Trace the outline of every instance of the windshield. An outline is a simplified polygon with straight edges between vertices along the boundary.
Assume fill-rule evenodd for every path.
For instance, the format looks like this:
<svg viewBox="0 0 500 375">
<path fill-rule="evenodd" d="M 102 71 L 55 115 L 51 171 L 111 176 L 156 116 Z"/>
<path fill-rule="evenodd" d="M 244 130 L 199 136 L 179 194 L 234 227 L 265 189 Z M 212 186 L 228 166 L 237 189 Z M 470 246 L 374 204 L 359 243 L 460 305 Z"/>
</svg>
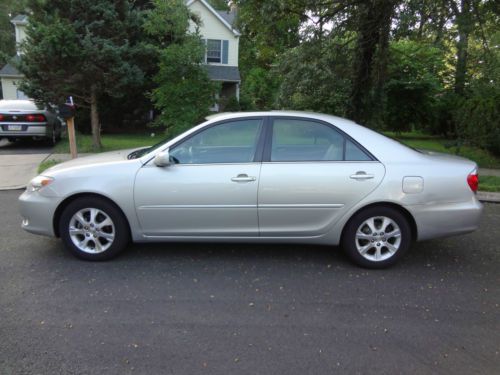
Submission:
<svg viewBox="0 0 500 375">
<path fill-rule="evenodd" d="M 141 157 L 152 151 L 153 151 L 159 148 L 170 140 L 172 138 L 166 138 L 164 139 L 158 143 L 152 146 L 139 149 L 134 151 L 127 156 L 128 159 L 136 159 Z"/>
</svg>

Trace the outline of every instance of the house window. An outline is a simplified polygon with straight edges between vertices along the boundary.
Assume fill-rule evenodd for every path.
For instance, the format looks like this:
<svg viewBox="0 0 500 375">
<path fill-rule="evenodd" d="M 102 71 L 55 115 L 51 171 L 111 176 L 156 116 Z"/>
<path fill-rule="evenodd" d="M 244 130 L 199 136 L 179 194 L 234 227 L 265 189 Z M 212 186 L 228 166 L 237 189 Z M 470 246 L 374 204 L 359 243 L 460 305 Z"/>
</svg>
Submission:
<svg viewBox="0 0 500 375">
<path fill-rule="evenodd" d="M 207 63 L 221 63 L 222 49 L 222 41 L 220 40 L 216 40 L 208 39 L 207 42 L 207 57 L 206 59 Z"/>
</svg>

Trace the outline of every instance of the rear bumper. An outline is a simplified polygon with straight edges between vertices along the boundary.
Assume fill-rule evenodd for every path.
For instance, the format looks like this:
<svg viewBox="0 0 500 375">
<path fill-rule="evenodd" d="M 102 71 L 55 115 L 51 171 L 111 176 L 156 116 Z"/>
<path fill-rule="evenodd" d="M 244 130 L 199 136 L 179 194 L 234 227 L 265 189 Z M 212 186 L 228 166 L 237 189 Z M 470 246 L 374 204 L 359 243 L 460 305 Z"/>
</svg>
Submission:
<svg viewBox="0 0 500 375">
<path fill-rule="evenodd" d="M 53 218 L 59 199 L 52 197 L 46 197 L 41 195 L 37 192 L 31 192 L 25 191 L 19 198 L 19 207 L 22 218 L 22 228 L 28 232 L 41 235 L 51 236 L 55 236 L 53 225 Z"/>
<path fill-rule="evenodd" d="M 48 125 L 44 124 L 40 125 L 32 125 L 20 124 L 22 130 L 8 130 L 8 125 L 4 124 L 0 124 L 0 138 L 5 137 L 12 137 L 16 138 L 23 137 L 48 137 L 51 130 Z"/>
<path fill-rule="evenodd" d="M 483 206 L 474 195 L 471 200 L 466 202 L 425 205 L 406 206 L 416 221 L 418 236 L 417 240 L 425 240 L 467 233 L 478 229 L 483 209 Z"/>
</svg>

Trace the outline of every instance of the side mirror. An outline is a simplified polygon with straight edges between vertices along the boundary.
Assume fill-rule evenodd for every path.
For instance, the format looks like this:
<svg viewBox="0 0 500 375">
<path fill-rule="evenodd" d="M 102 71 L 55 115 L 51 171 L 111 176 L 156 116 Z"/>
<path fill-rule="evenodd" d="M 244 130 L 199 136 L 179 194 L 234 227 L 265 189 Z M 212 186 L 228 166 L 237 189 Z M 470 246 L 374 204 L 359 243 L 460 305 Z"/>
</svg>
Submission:
<svg viewBox="0 0 500 375">
<path fill-rule="evenodd" d="M 172 163 L 170 159 L 170 157 L 168 149 L 163 151 L 162 151 L 157 154 L 154 159 L 154 164 L 159 167 L 165 167 L 171 165 Z"/>
</svg>

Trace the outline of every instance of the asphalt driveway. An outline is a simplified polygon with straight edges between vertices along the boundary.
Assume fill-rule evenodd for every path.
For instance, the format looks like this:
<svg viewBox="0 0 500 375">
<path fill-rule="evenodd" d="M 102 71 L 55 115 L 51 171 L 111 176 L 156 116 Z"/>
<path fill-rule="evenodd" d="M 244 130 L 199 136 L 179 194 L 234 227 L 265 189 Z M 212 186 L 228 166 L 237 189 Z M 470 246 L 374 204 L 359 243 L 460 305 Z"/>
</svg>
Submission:
<svg viewBox="0 0 500 375">
<path fill-rule="evenodd" d="M 288 374 L 378 373 L 391 374 L 495 374 L 500 366 L 500 205 L 487 205 L 481 229 L 469 235 L 417 244 L 401 264 L 389 270 L 371 271 L 356 268 L 336 249 L 310 246 L 171 244 L 131 246 L 118 260 L 102 263 L 82 262 L 67 254 L 58 240 L 30 235 L 20 229 L 16 201 L 19 191 L 7 191 L 0 194 L 0 374 Z"/>
</svg>

